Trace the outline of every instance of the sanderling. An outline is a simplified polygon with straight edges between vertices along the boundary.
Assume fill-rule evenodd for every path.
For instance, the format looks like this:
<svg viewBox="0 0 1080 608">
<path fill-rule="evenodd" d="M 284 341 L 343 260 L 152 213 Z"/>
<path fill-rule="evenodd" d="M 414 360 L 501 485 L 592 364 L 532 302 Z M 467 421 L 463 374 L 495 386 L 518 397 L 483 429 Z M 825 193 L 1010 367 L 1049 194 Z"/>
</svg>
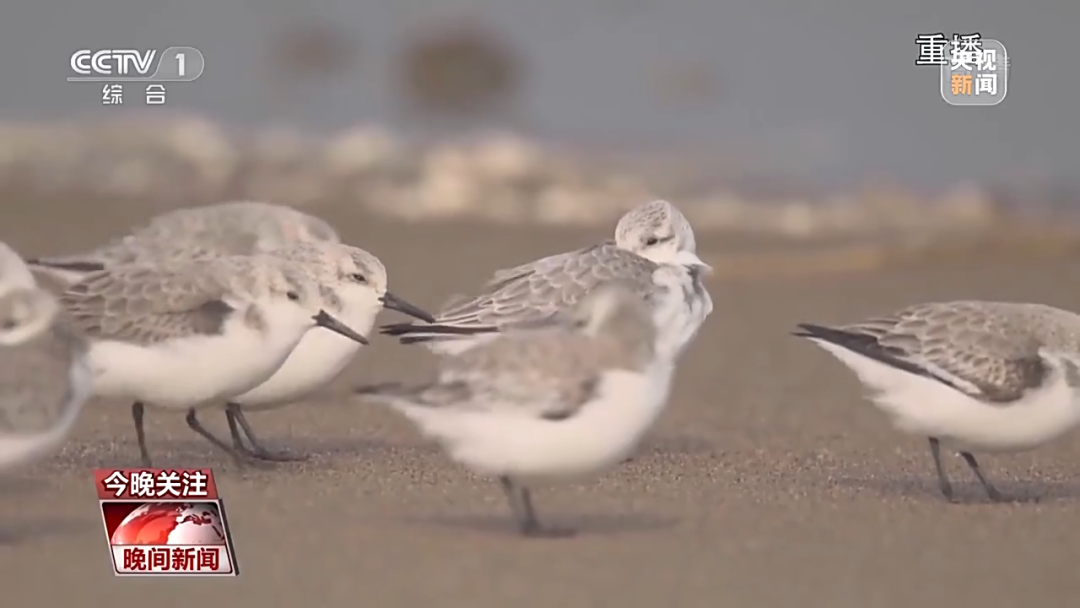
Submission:
<svg viewBox="0 0 1080 608">
<path fill-rule="evenodd" d="M 645 295 L 658 288 L 652 275 L 660 265 L 680 269 L 682 288 L 686 295 L 681 306 L 671 314 L 658 333 L 658 347 L 661 353 L 679 353 L 689 343 L 713 308 L 712 299 L 703 285 L 701 275 L 712 270 L 696 253 L 696 239 L 690 223 L 676 207 L 667 201 L 655 200 L 638 206 L 623 216 L 616 226 L 614 240 L 575 251 L 547 257 L 513 268 L 497 271 L 478 296 L 469 299 L 454 298 L 437 314 L 435 324 L 392 324 L 381 327 L 381 333 L 399 337 L 402 343 L 424 343 L 435 352 L 452 354 L 461 352 L 507 328 L 529 326 L 567 310 L 599 283 L 613 279 L 626 279 L 638 295 Z"/>
<path fill-rule="evenodd" d="M 0 243 L 0 471 L 28 463 L 52 452 L 67 437 L 91 391 L 91 374 L 86 363 L 84 342 L 68 328 L 62 317 L 57 299 L 51 294 L 35 286 L 32 275 L 21 259 L 5 243 Z"/>
<path fill-rule="evenodd" d="M 207 260 L 146 263 L 114 266 L 92 274 L 59 296 L 76 329 L 89 339 L 88 357 L 94 376 L 94 395 L 130 399 L 144 467 L 151 465 L 143 428 L 144 404 L 175 410 L 186 410 L 189 427 L 239 460 L 243 455 L 209 433 L 197 420 L 196 410 L 211 404 L 223 404 L 267 381 L 278 370 L 309 329 L 319 326 L 366 345 L 367 340 L 327 312 L 323 286 L 307 278 L 305 266 L 275 255 L 231 256 Z"/>
<path fill-rule="evenodd" d="M 330 225 L 321 219 L 288 207 L 253 201 L 235 201 L 208 206 L 177 209 L 155 217 L 145 224 L 135 228 L 128 234 L 91 251 L 74 255 L 28 259 L 30 267 L 66 287 L 79 281 L 90 273 L 112 265 L 140 262 L 152 258 L 183 257 L 188 260 L 228 255 L 246 255 L 268 251 L 297 242 L 339 242 L 339 237 Z"/>
<path fill-rule="evenodd" d="M 950 502 L 956 500 L 940 459 L 940 442 L 954 445 L 992 500 L 1003 501 L 1003 496 L 985 477 L 971 451 L 1004 452 L 1029 450 L 1050 442 L 1080 424 L 1080 315 L 1039 304 L 969 301 L 917 304 L 887 316 L 836 327 L 802 324 L 795 335 L 812 340 L 854 371 L 862 383 L 875 393 L 871 398 L 900 431 L 928 437 L 942 493 Z"/>
<path fill-rule="evenodd" d="M 512 329 L 459 354 L 442 356 L 436 380 L 418 387 L 387 384 L 357 388 L 357 393 L 391 405 L 417 425 L 422 434 L 440 443 L 452 458 L 478 474 L 497 477 L 506 493 L 520 530 L 525 535 L 564 535 L 570 531 L 542 530 L 533 508 L 528 485 L 572 480 L 600 472 L 624 460 L 656 420 L 667 402 L 673 363 L 657 357 L 653 314 L 631 289 L 615 284 L 599 286 L 579 301 L 572 314 L 558 317 L 543 327 Z"/>
<path fill-rule="evenodd" d="M 306 273 L 322 288 L 325 309 L 346 325 L 361 334 L 367 334 L 371 329 L 380 310 L 384 308 L 395 310 L 425 321 L 434 321 L 430 314 L 387 291 L 388 274 L 385 267 L 377 257 L 359 248 L 335 243 L 301 243 L 280 251 L 287 259 L 304 264 Z M 361 344 L 331 332 L 314 329 L 307 332 L 282 366 L 270 379 L 244 394 L 231 398 L 226 408 L 229 426 L 235 448 L 259 459 L 280 461 L 299 460 L 305 457 L 271 452 L 260 445 L 244 415 L 244 411 L 265 410 L 301 400 L 332 382 L 339 375 L 358 352 Z M 247 435 L 251 448 L 245 446 L 240 431 Z"/>
</svg>

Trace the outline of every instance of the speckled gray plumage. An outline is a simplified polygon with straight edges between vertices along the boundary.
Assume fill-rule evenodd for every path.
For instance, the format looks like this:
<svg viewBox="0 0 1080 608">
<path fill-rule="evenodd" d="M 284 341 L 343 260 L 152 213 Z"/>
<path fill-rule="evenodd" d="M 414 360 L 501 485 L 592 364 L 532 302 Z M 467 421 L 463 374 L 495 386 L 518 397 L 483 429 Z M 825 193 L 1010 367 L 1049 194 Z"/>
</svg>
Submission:
<svg viewBox="0 0 1080 608">
<path fill-rule="evenodd" d="M 414 388 L 385 384 L 373 392 L 388 397 L 408 400 L 418 405 L 482 410 L 497 408 L 524 409 L 542 417 L 559 418 L 570 416 L 590 400 L 602 374 L 609 370 L 643 371 L 652 359 L 656 329 L 649 311 L 637 296 L 624 286 L 612 283 L 592 293 L 575 307 L 572 315 L 560 317 L 544 325 L 530 329 L 508 331 L 459 355 L 442 358 L 436 380 Z M 361 389 L 361 393 L 372 394 L 372 390 Z"/>
<path fill-rule="evenodd" d="M 177 209 L 155 217 L 145 224 L 132 229 L 130 233 L 93 250 L 76 255 L 37 258 L 30 265 L 46 271 L 51 268 L 92 271 L 97 267 L 136 263 L 150 259 L 205 259 L 225 255 L 243 255 L 269 251 L 292 243 L 306 241 L 339 242 L 339 236 L 326 221 L 288 207 L 253 201 L 236 201 L 216 205 Z"/>
<path fill-rule="evenodd" d="M 436 318 L 436 325 L 471 329 L 476 328 L 502 329 L 539 323 L 571 308 L 587 293 L 601 283 L 615 279 L 621 280 L 640 297 L 648 297 L 655 287 L 651 277 L 658 264 L 619 247 L 609 241 L 587 248 L 547 257 L 516 267 L 496 271 L 479 295 L 469 298 L 458 296 L 449 300 Z M 415 336 L 423 333 L 423 324 L 408 324 Z"/>
<path fill-rule="evenodd" d="M 840 326 L 803 326 L 809 337 L 819 337 L 864 355 L 937 378 L 974 397 L 991 402 L 1006 403 L 1018 400 L 1026 391 L 1041 385 L 1049 369 L 1039 354 L 1040 349 L 1080 354 L 1080 316 L 1068 311 L 1038 304 L 974 301 L 955 301 L 914 305 L 894 313 Z"/>
</svg>

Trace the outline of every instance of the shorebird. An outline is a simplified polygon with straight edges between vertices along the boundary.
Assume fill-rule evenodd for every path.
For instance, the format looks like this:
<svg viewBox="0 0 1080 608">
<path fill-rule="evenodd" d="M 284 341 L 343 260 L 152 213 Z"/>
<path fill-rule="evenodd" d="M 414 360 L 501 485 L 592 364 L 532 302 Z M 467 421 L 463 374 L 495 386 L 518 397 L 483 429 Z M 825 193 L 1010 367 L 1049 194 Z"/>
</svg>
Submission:
<svg viewBox="0 0 1080 608">
<path fill-rule="evenodd" d="M 233 201 L 214 205 L 176 209 L 157 216 L 123 236 L 90 251 L 72 255 L 30 259 L 32 269 L 66 289 L 93 273 L 108 267 L 135 263 L 148 264 L 160 260 L 206 260 L 229 255 L 247 255 L 273 252 L 303 243 L 333 245 L 341 242 L 335 230 L 324 220 L 289 207 L 254 201 Z M 292 460 L 287 454 L 274 454 L 260 445 L 240 407 L 234 404 L 226 407 L 226 416 L 235 447 L 253 457 L 265 460 Z M 359 347 L 355 342 L 324 332 L 316 332 L 300 343 L 297 361 L 313 360 L 312 346 L 326 345 L 339 347 L 323 353 L 328 370 L 337 373 L 350 359 L 335 359 L 335 354 L 350 358 Z M 283 384 L 296 377 L 299 365 L 292 363 L 247 398 L 253 409 L 270 394 L 291 392 L 300 396 L 299 386 L 288 392 Z M 241 432 L 246 435 L 251 449 L 242 441 Z M 371 330 L 370 324 L 359 332 L 365 333 Z"/>
<path fill-rule="evenodd" d="M 403 344 L 422 343 L 436 353 L 459 353 L 510 328 L 531 326 L 568 311 L 589 291 L 604 281 L 620 279 L 636 294 L 643 297 L 661 288 L 653 278 L 658 267 L 677 268 L 683 297 L 662 321 L 657 337 L 660 354 L 680 353 L 689 343 L 713 308 L 712 300 L 702 282 L 702 274 L 711 272 L 711 267 L 696 254 L 696 239 L 690 223 L 676 207 L 667 201 L 655 200 L 638 206 L 623 216 L 617 224 L 613 240 L 577 250 L 547 257 L 516 267 L 497 271 L 478 295 L 470 298 L 457 297 L 450 300 L 436 316 L 435 324 L 404 323 L 383 326 L 381 333 L 398 337 Z"/>
<path fill-rule="evenodd" d="M 838 326 L 801 324 L 795 335 L 809 339 L 847 365 L 873 394 L 872 402 L 889 416 L 894 426 L 904 432 L 928 437 L 942 495 L 951 502 L 957 501 L 940 459 L 941 442 L 954 446 L 993 502 L 1006 499 L 984 475 L 972 451 L 1013 452 L 1033 449 L 1051 442 L 1080 424 L 1080 315 L 1040 304 L 971 301 L 923 303 L 860 322 Z"/>
<path fill-rule="evenodd" d="M 59 296 L 76 330 L 89 340 L 88 360 L 94 375 L 94 395 L 133 400 L 132 411 L 144 466 L 151 466 L 143 428 L 144 404 L 187 413 L 186 421 L 193 430 L 238 459 L 243 456 L 207 431 L 197 419 L 196 410 L 214 404 L 219 405 L 264 383 L 277 372 L 310 328 L 322 327 L 365 345 L 368 340 L 326 312 L 325 288 L 335 289 L 337 285 L 321 285 L 309 279 L 304 265 L 274 254 L 250 256 L 230 256 L 205 260 L 144 263 L 114 266 L 91 274 Z"/>
<path fill-rule="evenodd" d="M 655 315 L 626 284 L 612 283 L 597 287 L 579 301 L 569 314 L 538 327 L 508 330 L 457 355 L 443 355 L 437 377 L 423 385 L 384 384 L 357 388 L 357 393 L 390 405 L 417 425 L 421 432 L 441 444 L 451 457 L 479 475 L 497 477 L 509 501 L 520 532 L 528 536 L 563 536 L 572 531 L 541 527 L 532 504 L 529 485 L 579 479 L 603 471 L 625 460 L 666 406 L 674 362 L 657 356 Z"/>
<path fill-rule="evenodd" d="M 229 400 L 226 412 L 234 447 L 258 459 L 274 461 L 302 460 L 305 456 L 271 452 L 260 444 L 245 417 L 243 412 L 268 410 L 301 400 L 330 384 L 354 358 L 362 345 L 356 341 L 332 332 L 314 329 L 307 332 L 279 370 L 268 380 L 248 391 Z M 385 267 L 377 257 L 360 248 L 334 243 L 302 243 L 280 251 L 289 260 L 303 264 L 308 275 L 319 283 L 323 298 L 324 309 L 356 332 L 365 335 L 371 330 L 380 311 L 384 309 L 395 310 L 425 321 L 434 321 L 430 314 L 388 291 L 388 275 Z M 251 448 L 244 444 L 241 431 L 246 435 Z"/>
<path fill-rule="evenodd" d="M 44 275 L 64 287 L 73 285 L 87 276 L 108 266 L 141 262 L 153 258 L 178 259 L 203 259 L 226 255 L 244 255 L 265 252 L 298 242 L 340 242 L 338 235 L 327 222 L 289 207 L 254 201 L 233 201 L 214 205 L 176 209 L 157 216 L 123 236 L 90 251 L 72 255 L 32 258 L 28 262 L 31 269 Z"/>
</svg>

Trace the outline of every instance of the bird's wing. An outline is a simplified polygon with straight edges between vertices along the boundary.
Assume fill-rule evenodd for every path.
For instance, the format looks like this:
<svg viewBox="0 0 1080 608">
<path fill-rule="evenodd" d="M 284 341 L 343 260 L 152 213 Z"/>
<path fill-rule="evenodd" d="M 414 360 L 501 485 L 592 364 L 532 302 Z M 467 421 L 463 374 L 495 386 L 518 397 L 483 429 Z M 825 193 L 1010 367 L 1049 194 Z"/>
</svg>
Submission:
<svg viewBox="0 0 1080 608">
<path fill-rule="evenodd" d="M 216 335 L 222 332 L 226 318 L 235 311 L 224 299 L 226 288 L 209 273 L 179 272 L 147 266 L 121 266 L 92 274 L 83 281 L 71 287 L 60 296 L 60 300 L 73 326 L 77 331 L 91 339 L 120 341 L 148 345 L 186 335 Z"/>
<path fill-rule="evenodd" d="M 807 324 L 801 325 L 804 337 L 818 338 L 911 373 L 936 379 L 974 398 L 990 402 L 1007 403 L 1020 399 L 1026 391 L 1041 386 L 1049 369 L 1039 353 L 1042 342 L 1034 335 L 1026 333 L 1016 319 L 993 305 L 976 302 L 927 303 L 910 307 L 896 313 L 838 327 L 829 327 Z"/>
<path fill-rule="evenodd" d="M 503 327 L 541 321 L 572 307 L 588 292 L 602 282 L 615 279 L 649 280 L 655 265 L 650 261 L 616 247 L 610 242 L 576 251 L 547 257 L 518 267 L 497 271 L 484 287 L 484 292 L 470 299 L 455 302 L 437 315 L 437 324 L 457 327 L 486 326 Z"/>
</svg>

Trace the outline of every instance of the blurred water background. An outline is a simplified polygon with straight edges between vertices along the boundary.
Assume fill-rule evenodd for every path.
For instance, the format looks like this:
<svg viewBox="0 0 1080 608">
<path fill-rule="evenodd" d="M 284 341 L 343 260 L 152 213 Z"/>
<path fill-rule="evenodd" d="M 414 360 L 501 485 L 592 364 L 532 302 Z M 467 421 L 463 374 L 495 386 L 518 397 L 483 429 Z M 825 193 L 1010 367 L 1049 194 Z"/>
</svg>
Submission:
<svg viewBox="0 0 1080 608">
<path fill-rule="evenodd" d="M 698 207 L 697 215 L 725 228 L 746 226 L 795 234 L 858 229 L 880 214 L 896 225 L 923 232 L 948 221 L 978 223 L 1021 209 L 1030 216 L 1069 210 L 1079 199 L 1080 122 L 1073 117 L 1080 79 L 1071 27 L 1080 22 L 1080 4 L 994 0 L 948 0 L 869 3 L 852 0 L 580 0 L 572 4 L 518 0 L 259 0 L 91 0 L 41 0 L 8 6 L 0 23 L 0 72 L 4 77 L 0 158 L 7 182 L 55 193 L 89 187 L 104 195 L 145 199 L 169 189 L 169 204 L 254 195 L 295 204 L 356 198 L 367 206 L 404 217 L 482 216 L 505 220 L 602 221 L 645 196 L 658 196 Z M 146 108 L 134 87 L 124 106 L 102 106 L 100 84 L 66 82 L 70 53 L 82 48 L 155 48 L 197 46 L 206 58 L 206 71 L 197 82 L 169 84 L 166 106 Z M 1012 65 L 1007 99 L 994 107 L 952 107 L 939 97 L 937 68 L 915 65 L 918 33 L 978 33 L 1005 43 Z"/>
</svg>

